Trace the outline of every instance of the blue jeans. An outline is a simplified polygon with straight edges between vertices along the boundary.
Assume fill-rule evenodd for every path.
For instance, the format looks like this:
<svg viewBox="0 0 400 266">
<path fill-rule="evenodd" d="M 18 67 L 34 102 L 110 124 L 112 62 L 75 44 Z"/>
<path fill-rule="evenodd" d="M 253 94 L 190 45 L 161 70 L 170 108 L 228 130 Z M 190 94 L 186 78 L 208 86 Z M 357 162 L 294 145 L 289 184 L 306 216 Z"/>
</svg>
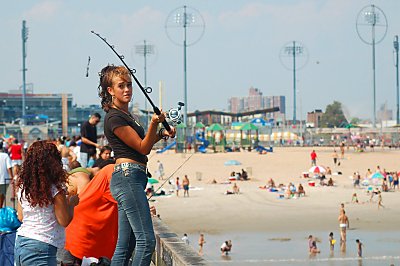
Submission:
<svg viewBox="0 0 400 266">
<path fill-rule="evenodd" d="M 116 248 L 113 256 L 111 265 L 120 266 L 128 264 L 133 251 L 135 251 L 134 257 L 131 265 L 142 265 L 146 266 L 150 265 L 152 254 L 155 248 L 155 239 L 148 201 L 144 192 L 147 182 L 147 176 L 145 171 L 145 167 L 137 164 L 130 164 L 128 166 L 113 172 L 110 184 L 110 188 L 112 195 L 118 203 L 118 239 Z"/>
<path fill-rule="evenodd" d="M 32 265 L 39 266 L 56 266 L 57 264 L 56 258 L 57 248 L 54 246 L 41 241 L 21 236 L 17 236 L 15 244 L 14 252 L 15 266 L 28 266 Z"/>
</svg>

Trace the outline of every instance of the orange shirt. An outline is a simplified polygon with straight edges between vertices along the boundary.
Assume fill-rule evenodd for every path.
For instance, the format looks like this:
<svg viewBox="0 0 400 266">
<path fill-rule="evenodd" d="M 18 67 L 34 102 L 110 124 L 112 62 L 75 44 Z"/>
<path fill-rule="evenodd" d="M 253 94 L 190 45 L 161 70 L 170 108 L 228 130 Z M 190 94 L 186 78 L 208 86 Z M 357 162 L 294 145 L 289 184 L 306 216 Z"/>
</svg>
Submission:
<svg viewBox="0 0 400 266">
<path fill-rule="evenodd" d="M 118 236 L 118 216 L 117 203 L 112 196 L 109 187 L 111 178 L 113 171 L 114 164 L 110 164 L 101 169 L 79 195 L 79 204 L 75 207 L 73 220 L 66 229 L 66 240 L 65 249 L 69 251 L 74 256 L 80 259 L 84 256 L 97 258 L 105 256 L 111 259 L 115 249 Z"/>
</svg>

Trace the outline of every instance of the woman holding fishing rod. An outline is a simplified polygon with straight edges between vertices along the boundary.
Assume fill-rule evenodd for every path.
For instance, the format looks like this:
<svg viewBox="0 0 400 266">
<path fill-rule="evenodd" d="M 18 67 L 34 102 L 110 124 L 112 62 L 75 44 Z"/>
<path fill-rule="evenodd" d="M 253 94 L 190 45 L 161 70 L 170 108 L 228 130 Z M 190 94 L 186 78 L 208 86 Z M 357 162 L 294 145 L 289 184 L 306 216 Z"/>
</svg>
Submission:
<svg viewBox="0 0 400 266">
<path fill-rule="evenodd" d="M 131 255 L 135 250 L 132 265 L 150 265 L 151 257 L 155 247 L 155 239 L 149 206 L 144 190 L 147 184 L 146 165 L 148 160 L 147 156 L 155 143 L 162 139 L 175 136 L 175 128 L 171 127 L 169 132 L 163 128 L 158 129 L 159 124 L 165 121 L 166 116 L 164 112 L 152 116 L 150 125 L 146 134 L 144 129 L 129 112 L 128 107 L 133 95 L 131 73 L 126 67 L 109 65 L 102 69 L 100 75 L 99 95 L 102 107 L 106 113 L 104 124 L 104 132 L 114 152 L 116 163 L 110 185 L 111 193 L 118 203 L 118 242 L 112 260 L 112 265 L 128 265 Z"/>
</svg>

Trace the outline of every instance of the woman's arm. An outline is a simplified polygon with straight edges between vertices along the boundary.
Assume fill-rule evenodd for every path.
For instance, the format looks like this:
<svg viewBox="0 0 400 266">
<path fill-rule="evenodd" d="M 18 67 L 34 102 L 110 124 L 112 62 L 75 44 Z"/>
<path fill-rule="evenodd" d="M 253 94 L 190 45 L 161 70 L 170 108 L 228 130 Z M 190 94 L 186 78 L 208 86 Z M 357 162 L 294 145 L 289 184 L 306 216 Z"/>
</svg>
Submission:
<svg viewBox="0 0 400 266">
<path fill-rule="evenodd" d="M 63 227 L 67 227 L 71 221 L 73 217 L 74 207 L 78 204 L 79 200 L 78 196 L 77 195 L 71 196 L 68 200 L 64 192 L 60 192 L 55 196 L 54 201 L 55 215 L 58 223 Z"/>
</svg>

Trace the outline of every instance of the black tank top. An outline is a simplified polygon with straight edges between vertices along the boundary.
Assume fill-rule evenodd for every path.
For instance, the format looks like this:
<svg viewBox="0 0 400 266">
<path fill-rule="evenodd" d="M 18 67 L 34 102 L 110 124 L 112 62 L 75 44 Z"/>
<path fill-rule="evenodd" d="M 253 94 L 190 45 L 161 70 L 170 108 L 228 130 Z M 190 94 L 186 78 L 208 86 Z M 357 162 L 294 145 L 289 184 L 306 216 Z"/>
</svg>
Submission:
<svg viewBox="0 0 400 266">
<path fill-rule="evenodd" d="M 148 160 L 147 156 L 141 154 L 132 148 L 127 145 L 120 139 L 114 134 L 114 130 L 119 127 L 124 126 L 129 126 L 135 130 L 138 134 L 142 140 L 145 136 L 145 132 L 142 126 L 131 116 L 120 110 L 114 108 L 110 108 L 105 117 L 104 124 L 104 133 L 109 143 L 112 148 L 116 159 L 121 158 L 128 158 L 144 164 L 146 164 Z"/>
</svg>

